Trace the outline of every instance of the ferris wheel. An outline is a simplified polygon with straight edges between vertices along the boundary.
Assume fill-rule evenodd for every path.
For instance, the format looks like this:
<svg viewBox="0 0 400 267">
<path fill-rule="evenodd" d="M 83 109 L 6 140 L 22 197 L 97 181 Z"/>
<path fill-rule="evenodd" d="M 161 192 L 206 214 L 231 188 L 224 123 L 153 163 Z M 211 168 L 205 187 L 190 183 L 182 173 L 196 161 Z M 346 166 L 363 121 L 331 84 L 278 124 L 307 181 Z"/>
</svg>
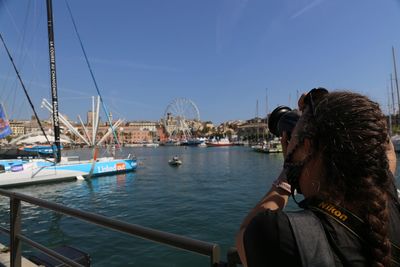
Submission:
<svg viewBox="0 0 400 267">
<path fill-rule="evenodd" d="M 192 131 L 197 129 L 199 126 L 200 118 L 199 111 L 196 105 L 192 100 L 185 98 L 176 98 L 168 105 L 165 111 L 164 118 L 164 126 L 170 137 L 177 138 L 184 138 L 186 139 L 192 135 Z"/>
</svg>

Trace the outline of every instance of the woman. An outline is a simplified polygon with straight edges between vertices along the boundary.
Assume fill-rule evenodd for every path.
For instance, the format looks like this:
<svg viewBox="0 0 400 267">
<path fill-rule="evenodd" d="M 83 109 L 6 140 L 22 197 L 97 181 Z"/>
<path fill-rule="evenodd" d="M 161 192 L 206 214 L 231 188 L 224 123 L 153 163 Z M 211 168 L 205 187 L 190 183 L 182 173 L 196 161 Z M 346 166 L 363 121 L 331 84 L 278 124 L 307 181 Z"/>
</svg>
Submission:
<svg viewBox="0 0 400 267">
<path fill-rule="evenodd" d="M 396 165 L 395 154 L 387 133 L 386 119 L 379 108 L 378 104 L 359 94 L 348 92 L 330 92 L 320 88 L 312 90 L 299 100 L 299 108 L 303 112 L 293 132 L 292 137 L 286 149 L 284 169 L 269 191 L 243 221 L 237 239 L 237 248 L 243 264 L 250 267 L 255 266 L 400 266 L 400 207 L 393 176 Z M 306 198 L 298 205 L 305 210 L 297 213 L 286 213 L 282 211 L 294 189 Z M 281 140 L 286 144 L 285 133 Z"/>
</svg>

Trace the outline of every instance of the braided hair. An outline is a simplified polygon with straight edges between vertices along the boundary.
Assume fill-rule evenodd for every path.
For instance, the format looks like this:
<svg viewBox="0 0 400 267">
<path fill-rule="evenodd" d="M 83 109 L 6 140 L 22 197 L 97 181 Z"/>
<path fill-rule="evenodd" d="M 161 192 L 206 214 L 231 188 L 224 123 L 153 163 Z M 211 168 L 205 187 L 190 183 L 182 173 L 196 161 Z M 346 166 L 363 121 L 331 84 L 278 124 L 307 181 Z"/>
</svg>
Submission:
<svg viewBox="0 0 400 267">
<path fill-rule="evenodd" d="M 365 223 L 364 235 L 367 242 L 368 260 L 372 262 L 372 266 L 388 266 L 390 262 L 390 242 L 388 236 L 389 221 L 388 198 L 387 191 L 391 184 L 391 179 L 386 151 L 388 139 L 386 119 L 380 109 L 378 104 L 359 94 L 345 91 L 336 91 L 326 95 L 317 101 L 313 111 L 307 110 L 304 115 L 304 126 L 298 134 L 311 138 L 314 148 L 321 152 L 325 173 L 321 183 L 320 197 L 346 208 L 361 217 Z"/>
</svg>

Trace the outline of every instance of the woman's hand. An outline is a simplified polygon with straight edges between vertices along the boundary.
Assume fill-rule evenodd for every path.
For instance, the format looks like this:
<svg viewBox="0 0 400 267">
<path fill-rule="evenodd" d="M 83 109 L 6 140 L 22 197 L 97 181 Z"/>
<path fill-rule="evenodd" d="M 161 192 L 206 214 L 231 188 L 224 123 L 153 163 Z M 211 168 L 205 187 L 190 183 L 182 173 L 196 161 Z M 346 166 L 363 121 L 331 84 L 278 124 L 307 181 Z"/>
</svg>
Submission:
<svg viewBox="0 0 400 267">
<path fill-rule="evenodd" d="M 290 139 L 289 141 L 288 136 L 285 130 L 282 134 L 282 136 L 280 140 L 281 142 L 283 154 L 284 160 L 286 157 L 287 153 L 287 149 Z"/>
</svg>

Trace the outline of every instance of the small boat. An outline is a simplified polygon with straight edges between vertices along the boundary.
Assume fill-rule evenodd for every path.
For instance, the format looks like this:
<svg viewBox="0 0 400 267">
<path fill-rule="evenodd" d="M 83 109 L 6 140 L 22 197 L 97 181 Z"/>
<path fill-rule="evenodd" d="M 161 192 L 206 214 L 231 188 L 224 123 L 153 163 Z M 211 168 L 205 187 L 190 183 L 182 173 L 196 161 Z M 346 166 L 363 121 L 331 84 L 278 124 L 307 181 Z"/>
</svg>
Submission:
<svg viewBox="0 0 400 267">
<path fill-rule="evenodd" d="M 218 140 L 216 140 L 214 139 L 209 142 L 206 142 L 207 146 L 212 147 L 230 146 L 231 146 L 235 145 L 234 144 L 230 142 L 228 138 L 222 138 Z"/>
<path fill-rule="evenodd" d="M 189 140 L 185 140 L 180 143 L 181 146 L 197 146 L 203 142 L 199 139 L 187 139 Z"/>
<path fill-rule="evenodd" d="M 172 166 L 178 166 L 182 164 L 182 161 L 176 156 L 174 156 L 168 163 Z"/>
<path fill-rule="evenodd" d="M 207 147 L 207 145 L 205 141 L 202 141 L 201 143 L 196 146 L 200 147 Z"/>
<path fill-rule="evenodd" d="M 181 144 L 180 141 L 176 140 L 170 139 L 164 142 L 161 142 L 160 145 L 165 146 L 179 146 Z"/>
<path fill-rule="evenodd" d="M 275 138 L 275 139 L 264 142 L 263 144 L 257 145 L 252 146 L 253 151 L 263 153 L 282 153 L 283 151 L 281 143 L 279 139 L 280 138 Z"/>
</svg>

